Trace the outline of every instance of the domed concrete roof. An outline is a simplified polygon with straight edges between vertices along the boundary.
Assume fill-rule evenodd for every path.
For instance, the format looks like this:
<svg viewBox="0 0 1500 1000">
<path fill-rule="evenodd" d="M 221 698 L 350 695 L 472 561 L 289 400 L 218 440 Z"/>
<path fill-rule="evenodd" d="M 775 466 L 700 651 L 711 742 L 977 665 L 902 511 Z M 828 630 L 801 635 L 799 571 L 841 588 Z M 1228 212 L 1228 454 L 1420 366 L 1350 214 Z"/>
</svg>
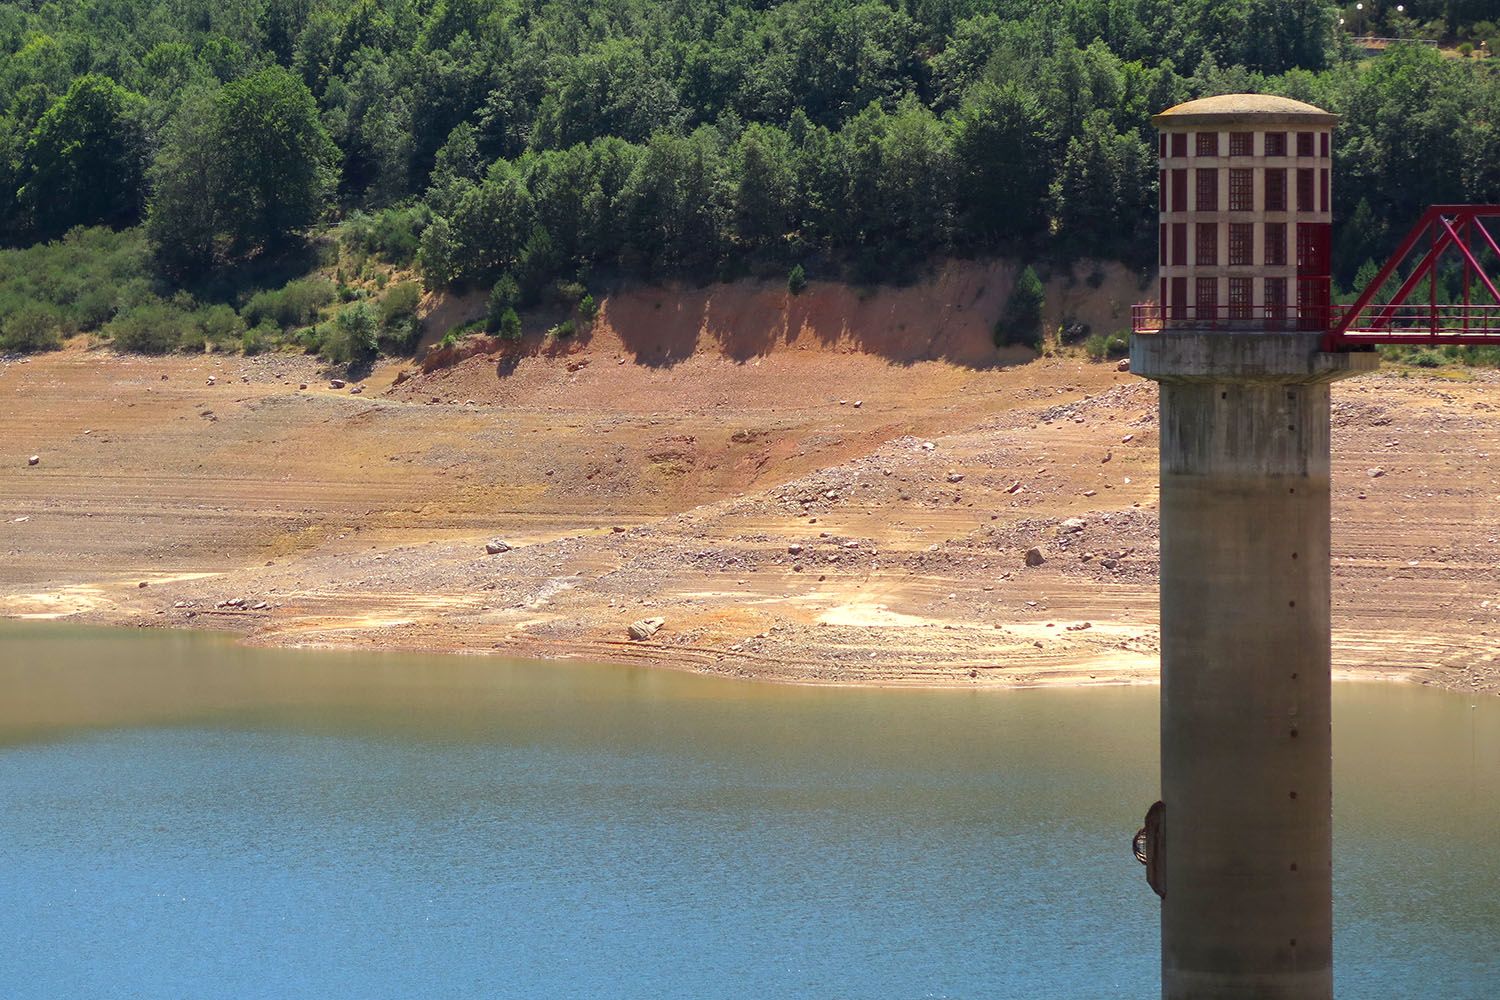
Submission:
<svg viewBox="0 0 1500 1000">
<path fill-rule="evenodd" d="M 1249 94 L 1231 94 L 1203 98 L 1182 103 L 1153 116 L 1152 124 L 1159 128 L 1187 127 L 1212 124 L 1218 126 L 1241 124 L 1269 125 L 1280 124 L 1310 127 L 1334 125 L 1339 117 L 1304 102 L 1276 96 Z"/>
</svg>

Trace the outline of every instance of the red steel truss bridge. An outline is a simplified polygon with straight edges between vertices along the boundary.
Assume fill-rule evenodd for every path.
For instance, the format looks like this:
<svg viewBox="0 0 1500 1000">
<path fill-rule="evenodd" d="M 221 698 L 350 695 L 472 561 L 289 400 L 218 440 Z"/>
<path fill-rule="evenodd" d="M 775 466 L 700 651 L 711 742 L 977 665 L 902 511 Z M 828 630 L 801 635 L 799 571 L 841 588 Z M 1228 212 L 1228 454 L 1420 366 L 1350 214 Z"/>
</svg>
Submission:
<svg viewBox="0 0 1500 1000">
<path fill-rule="evenodd" d="M 1500 345 L 1500 245 L 1495 234 L 1500 233 L 1500 205 L 1436 205 L 1428 208 L 1397 249 L 1351 306 L 1334 308 L 1325 342 L 1326 350 L 1339 350 L 1366 345 Z M 1440 301 L 1439 276 L 1444 257 L 1460 261 L 1461 302 Z M 1407 274 L 1388 301 L 1376 302 L 1380 290 L 1399 274 Z"/>
</svg>

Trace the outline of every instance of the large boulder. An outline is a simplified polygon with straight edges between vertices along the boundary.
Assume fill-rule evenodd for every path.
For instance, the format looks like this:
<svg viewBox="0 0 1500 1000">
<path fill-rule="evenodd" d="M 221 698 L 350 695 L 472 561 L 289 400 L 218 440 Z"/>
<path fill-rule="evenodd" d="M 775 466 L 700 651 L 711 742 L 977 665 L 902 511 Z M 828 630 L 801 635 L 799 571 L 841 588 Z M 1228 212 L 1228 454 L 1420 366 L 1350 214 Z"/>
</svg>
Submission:
<svg viewBox="0 0 1500 1000">
<path fill-rule="evenodd" d="M 1027 567 L 1038 567 L 1045 563 L 1045 557 L 1039 547 L 1031 547 L 1025 553 L 1024 560 Z"/>
<path fill-rule="evenodd" d="M 628 636 L 635 641 L 642 641 L 651 637 L 665 625 L 665 619 L 660 617 L 653 617 L 634 622 L 628 628 Z"/>
<path fill-rule="evenodd" d="M 510 544 L 503 540 L 498 538 L 490 539 L 486 544 L 486 552 L 491 555 L 504 553 L 509 551 L 513 548 Z"/>
</svg>

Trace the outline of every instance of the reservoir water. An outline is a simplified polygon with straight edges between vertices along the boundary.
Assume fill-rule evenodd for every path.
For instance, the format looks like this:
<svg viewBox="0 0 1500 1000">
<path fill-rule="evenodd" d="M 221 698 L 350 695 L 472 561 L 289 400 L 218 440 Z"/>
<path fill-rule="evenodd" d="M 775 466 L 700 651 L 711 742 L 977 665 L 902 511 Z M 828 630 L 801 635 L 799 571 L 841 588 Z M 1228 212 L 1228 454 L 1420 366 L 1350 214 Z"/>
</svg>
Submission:
<svg viewBox="0 0 1500 1000">
<path fill-rule="evenodd" d="M 1002 692 L 838 690 L 752 684 L 625 667 L 470 658 L 246 649 L 214 636 L 0 623 L 0 995 L 11 1000 L 89 998 L 1141 998 L 1157 996 L 1157 906 L 1128 843 L 1157 790 L 1155 688 Z M 1500 701 L 1393 685 L 1336 686 L 1336 980 L 1340 998 L 1491 999 L 1500 995 Z"/>
</svg>

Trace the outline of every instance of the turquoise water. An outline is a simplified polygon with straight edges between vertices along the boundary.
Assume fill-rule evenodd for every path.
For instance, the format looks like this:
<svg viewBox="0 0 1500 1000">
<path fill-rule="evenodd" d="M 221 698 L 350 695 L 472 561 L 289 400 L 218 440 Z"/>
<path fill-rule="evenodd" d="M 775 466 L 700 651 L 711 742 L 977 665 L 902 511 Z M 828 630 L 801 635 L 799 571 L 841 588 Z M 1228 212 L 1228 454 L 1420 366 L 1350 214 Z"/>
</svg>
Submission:
<svg viewBox="0 0 1500 1000">
<path fill-rule="evenodd" d="M 1155 689 L 994 693 L 796 689 L 584 664 L 243 649 L 213 637 L 0 625 L 0 997 L 100 997 L 1145 998 L 1157 995 L 1157 905 L 1129 851 L 1129 839 L 1155 792 Z M 1500 994 L 1500 702 L 1385 686 L 1337 687 L 1337 974 L 1340 997 L 1492 998 Z"/>
</svg>

